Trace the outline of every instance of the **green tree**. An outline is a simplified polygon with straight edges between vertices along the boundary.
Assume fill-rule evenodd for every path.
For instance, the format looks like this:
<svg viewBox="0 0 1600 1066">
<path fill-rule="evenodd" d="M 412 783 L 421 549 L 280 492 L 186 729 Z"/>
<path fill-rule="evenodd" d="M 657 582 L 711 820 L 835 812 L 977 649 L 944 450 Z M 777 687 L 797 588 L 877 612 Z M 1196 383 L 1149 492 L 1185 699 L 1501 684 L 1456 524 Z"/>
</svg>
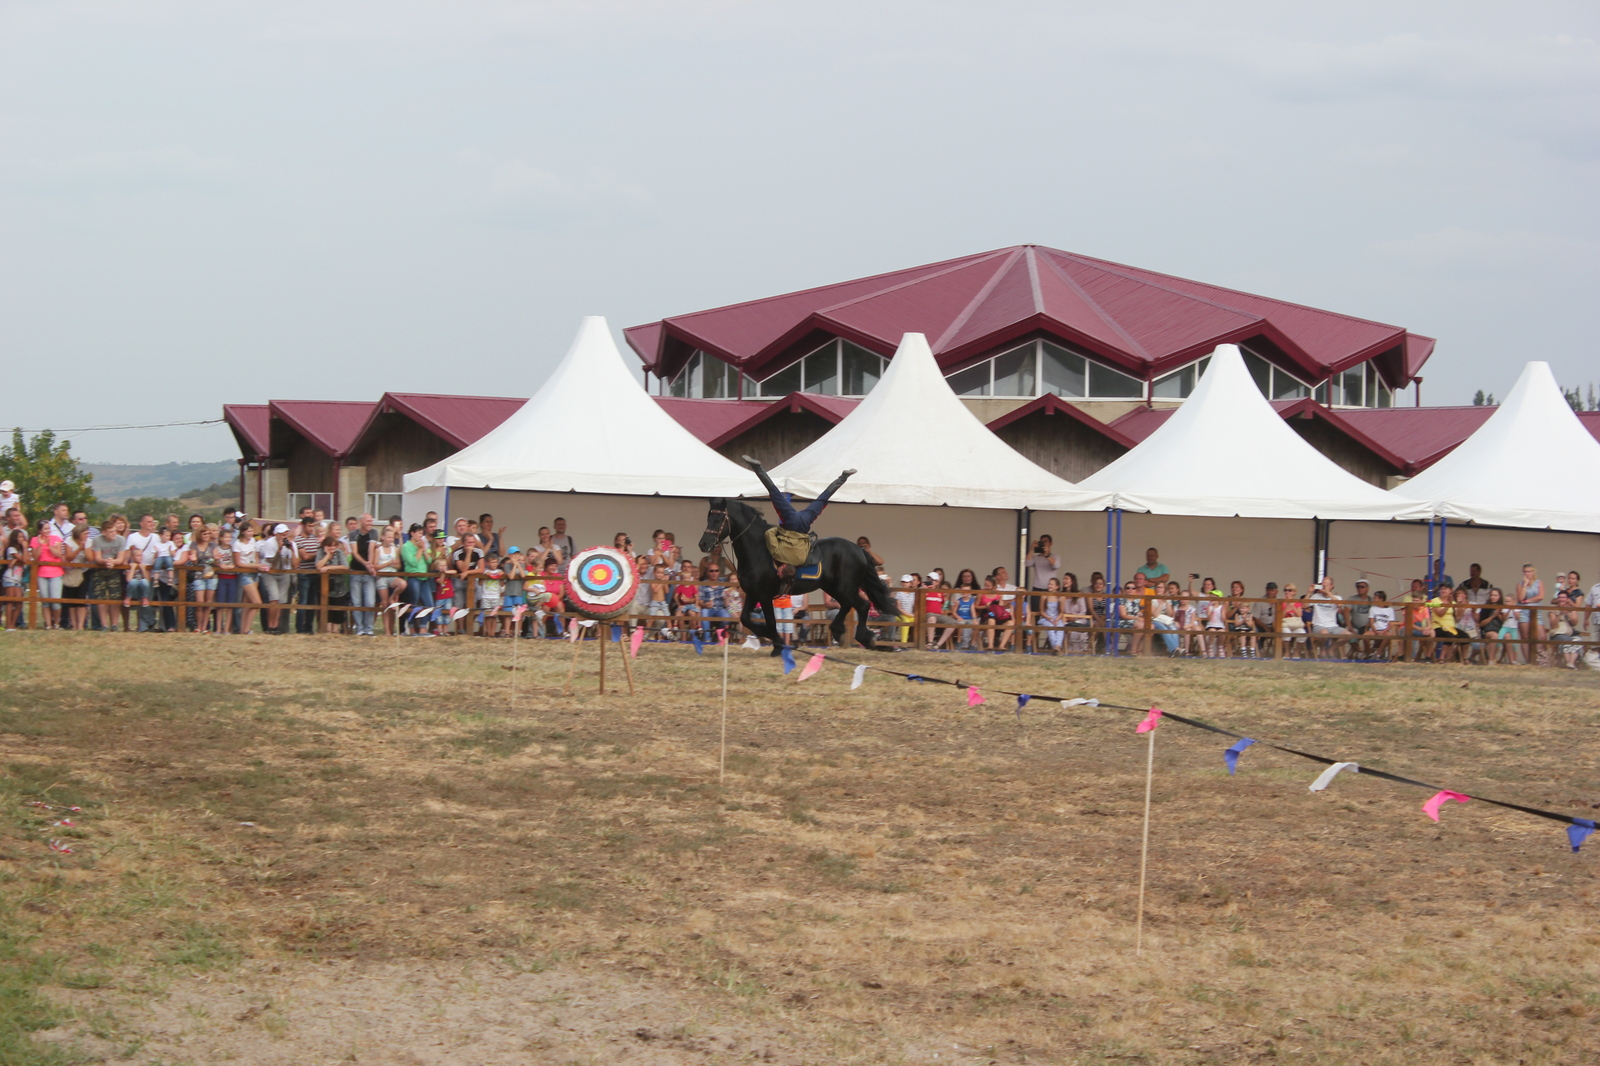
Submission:
<svg viewBox="0 0 1600 1066">
<path fill-rule="evenodd" d="M 83 470 L 71 453 L 69 440 L 56 441 L 54 432 L 46 430 L 26 441 L 21 428 L 13 430 L 12 444 L 0 446 L 0 479 L 11 480 L 21 498 L 23 511 L 33 520 L 48 516 L 49 509 L 59 501 L 74 509 L 89 509 L 95 502 L 91 475 Z"/>
</svg>

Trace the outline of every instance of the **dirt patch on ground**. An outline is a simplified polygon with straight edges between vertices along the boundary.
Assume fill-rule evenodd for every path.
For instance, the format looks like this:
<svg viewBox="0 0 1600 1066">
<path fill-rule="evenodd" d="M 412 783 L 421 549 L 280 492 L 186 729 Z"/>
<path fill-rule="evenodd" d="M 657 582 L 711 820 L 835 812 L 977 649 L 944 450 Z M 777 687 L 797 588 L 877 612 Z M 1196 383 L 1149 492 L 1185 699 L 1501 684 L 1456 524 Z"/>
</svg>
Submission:
<svg viewBox="0 0 1600 1066">
<path fill-rule="evenodd" d="M 1316 765 L 1257 746 L 1228 777 L 1220 754 L 1228 739 L 1164 725 L 1158 736 L 1144 955 L 1132 951 L 1145 748 L 1128 714 L 994 698 L 972 711 L 959 690 L 873 675 L 854 693 L 842 667 L 797 684 L 760 653 L 733 655 L 726 773 L 719 773 L 721 658 L 648 646 L 636 666 L 637 696 L 594 694 L 594 647 L 582 649 L 575 697 L 560 697 L 573 650 L 565 644 L 525 646 L 512 673 L 506 641 L 112 637 L 40 634 L 11 643 L 0 720 L 13 825 L 0 846 L 0 894 L 37 952 L 54 952 L 55 1043 L 112 1061 L 130 1048 L 133 1061 L 615 1062 L 1232 1062 L 1239 1061 L 1588 1063 L 1600 1044 L 1595 848 L 1571 855 L 1560 826 L 1479 804 L 1450 807 L 1437 825 L 1417 809 L 1427 793 L 1348 774 L 1321 796 L 1306 792 Z M 1600 687 L 1589 675 L 1535 669 L 1046 659 L 909 653 L 870 659 L 974 683 L 1164 707 L 1317 752 L 1566 813 L 1598 814 Z M 70 831 L 24 803 L 40 796 L 85 807 Z"/>
</svg>

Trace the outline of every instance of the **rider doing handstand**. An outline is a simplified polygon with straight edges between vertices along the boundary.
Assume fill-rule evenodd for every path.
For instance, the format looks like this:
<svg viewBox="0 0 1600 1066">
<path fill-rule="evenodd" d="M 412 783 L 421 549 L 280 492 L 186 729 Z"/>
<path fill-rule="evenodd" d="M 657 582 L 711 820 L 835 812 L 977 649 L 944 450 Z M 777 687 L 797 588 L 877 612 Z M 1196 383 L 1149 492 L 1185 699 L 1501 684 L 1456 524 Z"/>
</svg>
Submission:
<svg viewBox="0 0 1600 1066">
<path fill-rule="evenodd" d="M 752 468 L 767 490 L 778 516 L 780 528 L 803 534 L 809 534 L 812 526 L 827 504 L 832 495 L 857 471 L 853 468 L 844 470 L 829 486 L 803 509 L 797 510 L 793 506 L 791 494 L 780 491 L 765 471 L 760 462 L 745 454 L 742 459 Z M 786 582 L 793 577 L 793 568 L 787 565 L 778 565 L 779 579 Z"/>
</svg>

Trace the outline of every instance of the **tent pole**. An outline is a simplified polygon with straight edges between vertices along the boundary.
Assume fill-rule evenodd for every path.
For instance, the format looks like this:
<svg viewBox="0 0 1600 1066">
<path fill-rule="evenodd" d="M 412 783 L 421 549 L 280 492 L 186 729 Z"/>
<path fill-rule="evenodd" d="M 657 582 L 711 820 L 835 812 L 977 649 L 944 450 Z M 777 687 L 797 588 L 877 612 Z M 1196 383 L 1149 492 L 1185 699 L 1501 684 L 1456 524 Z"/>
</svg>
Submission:
<svg viewBox="0 0 1600 1066">
<path fill-rule="evenodd" d="M 1018 510 L 1017 515 L 1017 536 L 1016 559 L 1014 572 L 1018 578 L 1026 579 L 1025 567 L 1029 552 L 1031 537 L 1031 509 L 1025 507 Z"/>
<path fill-rule="evenodd" d="M 1104 570 L 1107 579 L 1108 591 L 1113 568 L 1114 534 L 1114 515 L 1116 510 L 1114 506 L 1106 509 L 1106 554 Z M 1114 646 L 1111 633 L 1103 633 L 1102 638 L 1107 654 L 1114 654 Z M 1109 616 L 1109 607 L 1112 602 L 1108 597 L 1106 601 Z M 1106 623 L 1109 629 L 1111 620 L 1108 616 Z"/>
<path fill-rule="evenodd" d="M 1120 595 L 1122 587 L 1120 565 L 1122 542 L 1122 510 L 1119 506 L 1115 512 L 1115 572 L 1116 576 L 1114 586 L 1116 592 Z M 1114 641 L 1113 648 L 1113 655 L 1120 654 L 1120 632 L 1113 634 Z M 1119 599 L 1115 601 L 1117 605 L 1117 612 L 1120 616 L 1122 601 Z"/>
</svg>

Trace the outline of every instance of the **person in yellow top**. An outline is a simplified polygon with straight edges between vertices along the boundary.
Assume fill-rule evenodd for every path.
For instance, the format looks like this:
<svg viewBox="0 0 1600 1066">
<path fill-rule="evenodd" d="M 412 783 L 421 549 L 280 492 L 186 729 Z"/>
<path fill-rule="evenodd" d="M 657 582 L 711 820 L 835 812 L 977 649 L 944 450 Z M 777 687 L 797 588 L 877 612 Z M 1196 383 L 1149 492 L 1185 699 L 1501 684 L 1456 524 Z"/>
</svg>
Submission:
<svg viewBox="0 0 1600 1066">
<path fill-rule="evenodd" d="M 1435 639 L 1435 661 L 1444 662 L 1453 657 L 1459 658 L 1459 642 L 1462 636 L 1456 624 L 1453 586 L 1447 581 L 1441 581 L 1427 604 L 1431 612 Z"/>
</svg>

